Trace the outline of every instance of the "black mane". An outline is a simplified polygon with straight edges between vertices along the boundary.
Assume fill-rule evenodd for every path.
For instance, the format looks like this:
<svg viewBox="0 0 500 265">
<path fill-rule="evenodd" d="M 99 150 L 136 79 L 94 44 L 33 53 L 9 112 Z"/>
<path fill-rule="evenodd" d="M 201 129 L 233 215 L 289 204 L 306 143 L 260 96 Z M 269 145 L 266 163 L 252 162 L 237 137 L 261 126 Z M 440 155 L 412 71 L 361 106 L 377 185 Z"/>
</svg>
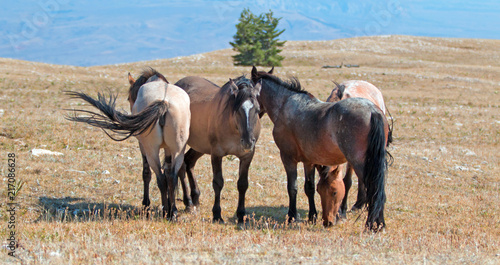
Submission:
<svg viewBox="0 0 500 265">
<path fill-rule="evenodd" d="M 246 78 L 245 75 L 243 75 L 232 80 L 238 88 L 238 92 L 233 96 L 231 96 L 227 102 L 226 108 L 231 107 L 232 111 L 234 112 L 238 110 L 244 102 L 253 96 L 252 92 L 253 84 L 251 80 Z M 224 93 L 231 93 L 227 90 L 231 90 L 231 80 L 222 87 L 221 92 Z"/>
<path fill-rule="evenodd" d="M 309 94 L 309 92 L 308 92 L 302 88 L 300 83 L 298 79 L 296 77 L 292 77 L 287 81 L 282 80 L 276 76 L 273 75 L 265 72 L 258 72 L 256 78 L 255 76 L 253 81 L 255 82 L 259 79 L 266 80 L 268 80 L 277 84 L 278 86 L 283 87 L 291 91 L 299 93 Z"/>
<path fill-rule="evenodd" d="M 150 67 L 148 67 L 144 69 L 143 70 L 140 77 L 135 81 L 133 85 L 130 86 L 129 93 L 129 99 L 131 99 L 134 103 L 137 98 L 138 90 L 139 92 L 140 87 L 146 83 L 148 79 L 154 76 L 156 76 L 162 80 L 167 83 L 169 83 L 167 79 L 160 73 L 154 69 Z"/>
</svg>

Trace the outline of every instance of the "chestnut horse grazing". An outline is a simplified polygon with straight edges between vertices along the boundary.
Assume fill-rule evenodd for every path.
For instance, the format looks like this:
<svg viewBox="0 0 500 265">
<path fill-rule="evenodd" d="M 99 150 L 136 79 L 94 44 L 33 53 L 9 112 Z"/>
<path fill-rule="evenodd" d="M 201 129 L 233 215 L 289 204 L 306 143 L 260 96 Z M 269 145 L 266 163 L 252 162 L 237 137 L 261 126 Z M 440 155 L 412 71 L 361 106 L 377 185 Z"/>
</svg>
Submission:
<svg viewBox="0 0 500 265">
<path fill-rule="evenodd" d="M 325 190 L 329 189 L 333 191 L 337 190 L 339 188 L 333 180 L 328 178 L 337 179 L 342 177 L 340 176 L 335 176 L 335 173 L 344 174 L 343 180 L 345 193 L 340 209 L 337 208 L 323 207 L 323 216 L 327 211 L 328 220 L 323 219 L 329 223 L 333 223 L 333 213 L 339 210 L 338 212 L 341 218 L 345 218 L 347 211 L 347 203 L 348 193 L 352 185 L 352 175 L 354 170 L 351 164 L 347 163 L 338 167 L 339 168 L 326 169 L 319 171 L 320 175 L 320 181 L 317 187 L 321 197 L 322 205 L 325 205 L 324 201 L 336 201 L 336 196 L 333 196 L 334 192 L 324 192 L 320 193 L 319 190 Z M 350 80 L 339 84 L 335 82 L 336 86 L 332 91 L 326 102 L 334 103 L 346 98 L 358 97 L 368 99 L 381 109 L 385 115 L 385 105 L 381 91 L 371 83 L 359 80 Z M 358 183 L 358 193 L 357 200 L 351 210 L 354 210 L 362 209 L 366 203 L 366 192 L 362 179 Z M 392 141 L 392 127 L 390 127 L 387 145 Z M 330 185 L 330 188 L 322 187 L 325 185 Z M 337 205 L 334 203 L 328 203 L 327 205 Z"/>
<path fill-rule="evenodd" d="M 326 227 L 332 226 L 334 222 L 340 220 L 340 212 L 339 210 L 343 201 L 346 196 L 346 191 L 343 178 L 342 176 L 345 174 L 345 163 L 338 166 L 322 166 L 316 165 L 320 178 L 317 186 L 317 190 L 321 199 L 322 209 L 323 225 Z"/>
<path fill-rule="evenodd" d="M 71 97 L 82 99 L 98 109 L 102 114 L 84 110 L 74 110 L 75 114 L 66 118 L 72 121 L 83 122 L 93 126 L 112 131 L 116 135 L 112 135 L 105 131 L 108 136 L 114 140 L 121 141 L 133 136 L 138 139 L 143 161 L 144 198 L 142 203 L 146 207 L 150 206 L 149 191 L 149 185 L 151 178 L 150 166 L 152 168 L 156 176 L 162 199 L 163 213 L 170 219 L 174 219 L 178 213 L 175 203 L 175 190 L 177 186 L 177 174 L 183 163 L 185 148 L 189 136 L 190 114 L 190 103 L 188 95 L 180 88 L 169 83 L 164 76 L 150 67 L 143 72 L 136 82 L 129 74 L 130 87 L 129 92 L 129 100 L 132 114 L 130 115 L 119 112 L 115 108 L 116 97 L 111 96 L 108 101 L 100 92 L 97 100 L 83 93 L 77 92 L 67 92 Z M 159 154 L 161 147 L 165 153 L 165 168 L 162 170 Z M 90 114 L 90 116 L 77 116 L 77 113 Z M 120 139 L 115 136 L 122 135 Z"/>
<path fill-rule="evenodd" d="M 366 227 L 374 231 L 382 229 L 385 225 L 383 211 L 386 198 L 385 191 L 385 177 L 387 165 L 386 154 L 386 141 L 389 128 L 387 120 L 381 110 L 368 100 L 363 98 L 351 98 L 343 100 L 335 104 L 321 101 L 302 89 L 299 82 L 295 79 L 285 82 L 267 72 L 258 72 L 254 66 L 252 72 L 252 81 L 257 82 L 262 82 L 262 86 L 259 101 L 263 109 L 269 116 L 274 125 L 273 132 L 274 141 L 280 150 L 280 155 L 286 171 L 288 184 L 287 186 L 290 202 L 288 214 L 290 221 L 297 218 L 296 200 L 297 190 L 297 162 L 303 162 L 306 175 L 305 190 L 309 200 L 309 220 L 315 220 L 317 213 L 314 203 L 314 165 L 338 165 L 348 162 L 352 164 L 355 172 L 364 181 L 367 191 L 368 215 Z"/>
<path fill-rule="evenodd" d="M 228 82 L 221 88 L 209 81 L 200 77 L 190 76 L 180 80 L 175 84 L 184 89 L 190 97 L 192 117 L 188 145 L 192 148 L 185 154 L 185 167 L 179 173 L 184 192 L 184 203 L 198 205 L 200 192 L 193 175 L 193 169 L 198 159 L 204 154 L 210 154 L 213 173 L 213 188 L 215 192 L 214 204 L 212 209 L 214 222 L 223 222 L 220 204 L 221 193 L 224 183 L 222 172 L 222 158 L 227 155 L 234 155 L 240 159 L 239 172 L 239 178 L 237 184 L 239 195 L 237 211 L 238 222 L 243 223 L 245 214 L 245 194 L 248 188 L 248 170 L 254 155 L 254 147 L 260 133 L 259 106 L 257 99 L 261 88 L 260 84 L 255 85 L 248 79 L 242 76 Z M 188 194 L 184 178 L 184 171 L 187 171 L 191 189 L 191 199 Z"/>
</svg>

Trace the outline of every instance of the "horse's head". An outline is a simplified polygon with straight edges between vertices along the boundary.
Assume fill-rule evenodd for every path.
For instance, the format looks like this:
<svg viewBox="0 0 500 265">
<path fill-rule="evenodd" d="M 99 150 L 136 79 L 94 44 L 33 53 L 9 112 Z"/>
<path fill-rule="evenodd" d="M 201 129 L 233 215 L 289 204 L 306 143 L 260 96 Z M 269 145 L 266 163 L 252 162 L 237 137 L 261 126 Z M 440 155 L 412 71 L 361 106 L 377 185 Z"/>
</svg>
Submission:
<svg viewBox="0 0 500 265">
<path fill-rule="evenodd" d="M 254 148 L 257 139 L 260 133 L 260 118 L 259 120 L 260 107 L 257 98 L 260 92 L 261 87 L 261 83 L 259 82 L 254 86 L 252 82 L 244 77 L 240 77 L 234 80 L 232 79 L 224 86 L 229 86 L 230 98 L 228 102 L 232 107 L 232 113 L 234 118 L 236 129 L 238 130 L 240 137 L 240 142 L 242 147 L 245 152 L 251 152 Z"/>
<path fill-rule="evenodd" d="M 343 175 L 342 173 L 344 165 L 329 167 L 331 166 L 323 166 L 315 165 L 320 175 L 320 179 L 317 185 L 317 190 L 320 195 L 322 207 L 323 223 L 325 227 L 331 226 L 340 218 L 338 213 L 343 199 L 345 194 L 345 187 L 343 181 Z"/>
<path fill-rule="evenodd" d="M 133 103 L 134 105 L 135 100 L 132 100 L 132 95 L 131 97 L 132 92 L 134 89 L 134 85 L 136 81 L 135 80 L 129 72 L 128 75 L 128 80 L 130 85 L 128 98 L 127 99 L 129 102 L 132 110 Z"/>
<path fill-rule="evenodd" d="M 128 73 L 128 80 L 130 85 L 128 98 L 129 104 L 130 102 L 131 109 L 137 98 L 137 95 L 141 86 L 148 82 L 156 81 L 161 80 L 167 83 L 169 83 L 167 79 L 160 73 L 154 69 L 150 67 L 143 69 L 141 76 L 136 80 L 134 79 L 130 73 Z"/>
<path fill-rule="evenodd" d="M 257 71 L 257 69 L 254 65 L 251 72 L 251 79 L 254 85 L 255 84 L 260 83 L 262 78 L 265 76 L 272 75 L 273 75 L 274 69 L 274 65 L 269 72 L 261 71 Z M 262 117 L 265 113 L 265 111 L 262 105 L 260 105 L 261 112 L 259 113 L 259 117 Z"/>
</svg>

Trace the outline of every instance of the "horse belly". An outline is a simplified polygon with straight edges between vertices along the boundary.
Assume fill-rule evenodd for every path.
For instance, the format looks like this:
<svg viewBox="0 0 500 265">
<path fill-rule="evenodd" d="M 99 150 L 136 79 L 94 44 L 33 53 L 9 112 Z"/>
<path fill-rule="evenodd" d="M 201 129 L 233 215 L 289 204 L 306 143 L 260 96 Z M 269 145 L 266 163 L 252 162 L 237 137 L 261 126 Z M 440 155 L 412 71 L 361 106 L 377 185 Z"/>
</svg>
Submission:
<svg viewBox="0 0 500 265">
<path fill-rule="evenodd" d="M 195 150 L 202 153 L 209 154 L 211 153 L 209 134 L 209 125 L 211 112 L 204 103 L 196 102 L 191 102 L 190 110 L 191 112 L 190 135 L 188 141 L 188 145 Z"/>
<path fill-rule="evenodd" d="M 190 134 L 189 139 L 187 143 L 190 147 L 197 151 L 201 153 L 208 154 L 212 153 L 211 152 L 211 147 L 208 135 L 208 132 L 205 130 L 201 130 L 201 131 L 196 128 L 191 127 L 190 130 Z"/>
<path fill-rule="evenodd" d="M 337 145 L 325 143 L 319 143 L 312 145 L 308 145 L 312 148 L 307 149 L 306 160 L 314 164 L 325 165 L 331 166 L 345 163 L 347 161 L 344 155 L 341 151 Z"/>
</svg>

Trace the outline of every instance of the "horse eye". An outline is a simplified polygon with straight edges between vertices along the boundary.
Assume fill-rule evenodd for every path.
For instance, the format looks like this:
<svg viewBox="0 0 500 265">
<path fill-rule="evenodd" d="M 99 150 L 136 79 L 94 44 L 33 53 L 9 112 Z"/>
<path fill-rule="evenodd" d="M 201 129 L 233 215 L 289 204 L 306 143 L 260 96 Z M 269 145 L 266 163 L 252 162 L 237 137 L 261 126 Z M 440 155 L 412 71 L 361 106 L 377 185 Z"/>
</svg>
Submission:
<svg viewBox="0 0 500 265">
<path fill-rule="evenodd" d="M 332 192 L 333 197 L 334 196 L 338 195 L 337 194 L 336 190 L 335 192 Z"/>
</svg>

